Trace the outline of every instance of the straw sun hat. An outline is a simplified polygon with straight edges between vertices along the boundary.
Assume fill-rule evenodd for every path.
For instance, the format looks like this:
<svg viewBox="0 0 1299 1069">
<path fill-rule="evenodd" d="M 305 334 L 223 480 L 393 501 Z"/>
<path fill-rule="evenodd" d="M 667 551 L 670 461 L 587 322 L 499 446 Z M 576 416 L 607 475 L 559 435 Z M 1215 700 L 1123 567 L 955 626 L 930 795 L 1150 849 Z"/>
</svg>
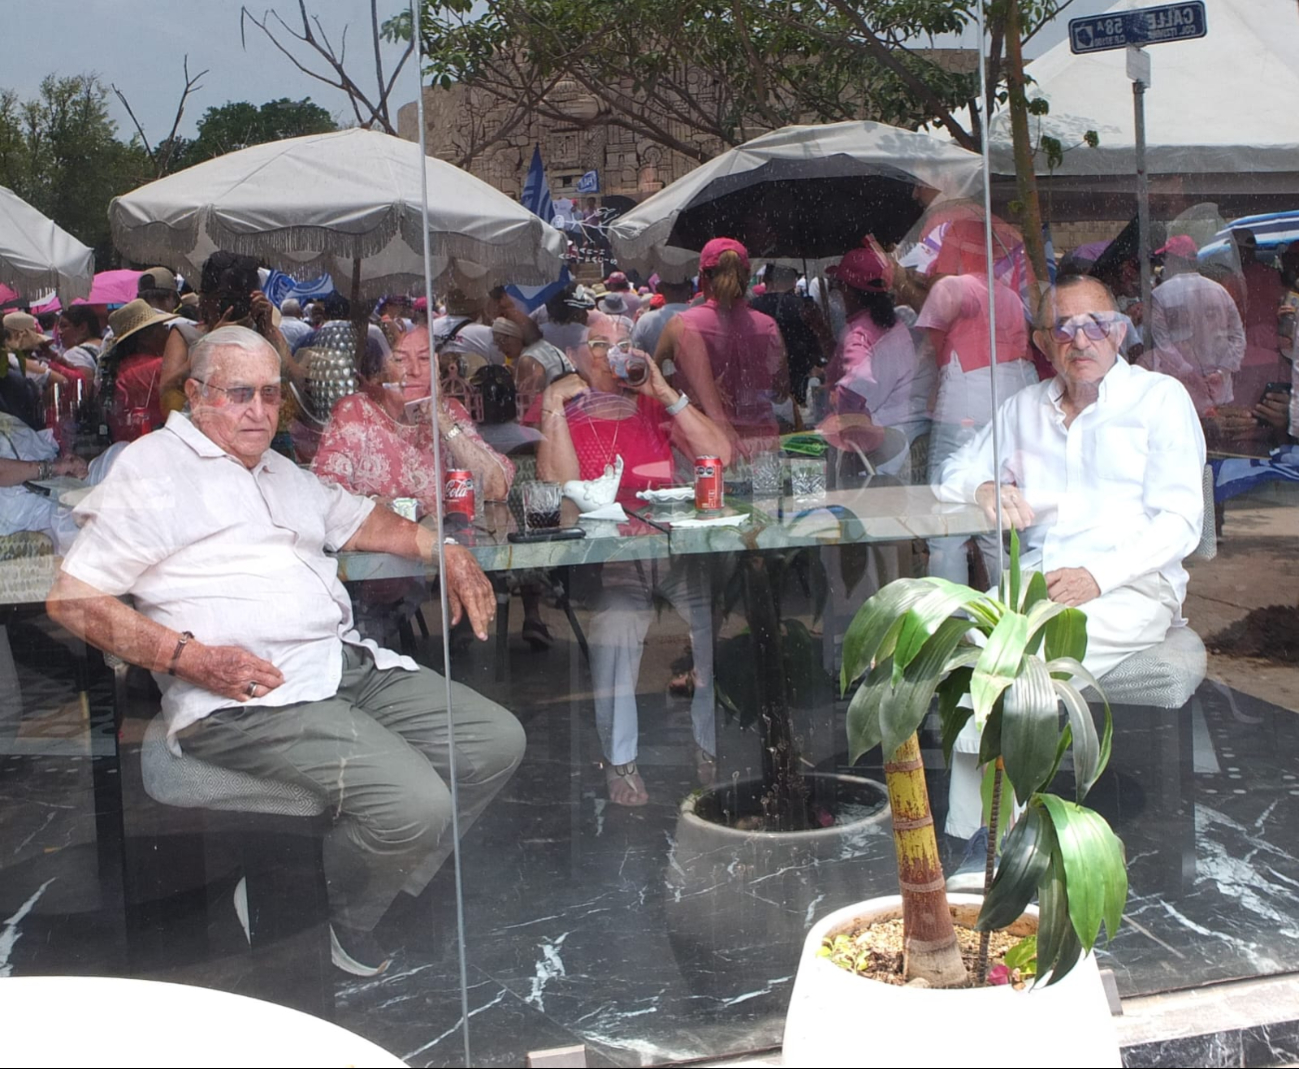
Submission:
<svg viewBox="0 0 1299 1069">
<path fill-rule="evenodd" d="M 108 318 L 109 327 L 112 331 L 114 346 L 131 335 L 156 324 L 166 323 L 176 319 L 176 315 L 157 311 L 143 299 L 136 299 L 113 311 Z"/>
<path fill-rule="evenodd" d="M 3 319 L 4 337 L 5 345 L 9 348 L 20 352 L 31 351 L 52 340 L 50 336 L 43 334 L 35 317 L 27 313 L 18 311 L 6 314 Z"/>
</svg>

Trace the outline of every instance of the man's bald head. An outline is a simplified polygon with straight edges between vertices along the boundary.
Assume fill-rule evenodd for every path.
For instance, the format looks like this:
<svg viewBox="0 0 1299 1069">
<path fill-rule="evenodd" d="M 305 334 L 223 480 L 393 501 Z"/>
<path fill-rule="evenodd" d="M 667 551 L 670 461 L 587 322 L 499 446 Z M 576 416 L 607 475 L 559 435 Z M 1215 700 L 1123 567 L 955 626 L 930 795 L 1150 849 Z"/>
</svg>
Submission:
<svg viewBox="0 0 1299 1069">
<path fill-rule="evenodd" d="M 1087 303 L 1095 305 L 1091 310 L 1101 312 L 1118 312 L 1117 300 L 1108 285 L 1094 277 L 1087 275 L 1069 275 L 1061 278 L 1052 286 L 1045 290 L 1038 305 L 1034 323 L 1036 330 L 1049 330 L 1055 323 L 1058 296 L 1066 292 L 1078 291 L 1081 298 L 1084 286 L 1089 296 L 1094 295 L 1093 300 Z"/>
</svg>

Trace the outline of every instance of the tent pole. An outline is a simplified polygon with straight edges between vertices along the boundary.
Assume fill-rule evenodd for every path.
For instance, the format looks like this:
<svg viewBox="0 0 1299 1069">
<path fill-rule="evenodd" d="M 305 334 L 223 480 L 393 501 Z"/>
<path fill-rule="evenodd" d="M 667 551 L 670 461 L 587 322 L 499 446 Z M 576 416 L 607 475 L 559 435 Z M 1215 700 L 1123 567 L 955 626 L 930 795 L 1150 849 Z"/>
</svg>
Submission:
<svg viewBox="0 0 1299 1069">
<path fill-rule="evenodd" d="M 1146 140 L 1144 98 L 1146 86 L 1142 80 L 1133 79 L 1135 132 L 1136 184 L 1138 215 L 1138 249 L 1141 285 L 1142 319 L 1142 338 L 1145 351 L 1149 352 L 1152 347 L 1151 314 L 1152 275 L 1151 270 L 1149 188 L 1146 158 Z"/>
<path fill-rule="evenodd" d="M 353 259 L 350 293 L 351 319 L 355 329 L 356 343 L 353 367 L 360 368 L 364 354 L 368 330 L 368 314 L 363 310 L 361 302 L 361 269 L 362 261 L 359 257 Z"/>
</svg>

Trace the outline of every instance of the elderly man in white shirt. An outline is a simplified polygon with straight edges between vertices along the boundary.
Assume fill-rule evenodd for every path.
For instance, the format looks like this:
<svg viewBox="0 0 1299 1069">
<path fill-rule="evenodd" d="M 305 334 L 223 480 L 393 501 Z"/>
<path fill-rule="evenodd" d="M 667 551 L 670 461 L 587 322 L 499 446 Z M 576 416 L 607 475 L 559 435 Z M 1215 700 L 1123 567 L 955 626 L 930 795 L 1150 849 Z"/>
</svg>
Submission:
<svg viewBox="0 0 1299 1069">
<path fill-rule="evenodd" d="M 1034 337 L 1055 368 L 1058 377 L 1023 389 L 1001 405 L 995 417 L 1002 459 L 1000 472 L 994 468 L 991 424 L 944 464 L 935 492 L 944 501 L 978 502 L 994 518 L 998 489 L 1005 523 L 1021 531 L 1023 567 L 1043 571 L 1052 600 L 1083 609 L 1087 616 L 1088 646 L 1084 664 L 1099 677 L 1125 658 L 1160 642 L 1171 628 L 1184 625 L 1181 611 L 1188 580 L 1182 562 L 1197 546 L 1202 526 L 1205 441 L 1191 398 L 1178 380 L 1134 366 L 1117 357 L 1126 328 L 1108 289 L 1094 278 L 1073 277 L 1062 280 L 1043 300 Z M 981 824 L 976 733 L 971 728 L 958 743 L 953 762 L 948 834 L 969 837 Z"/>
<path fill-rule="evenodd" d="M 281 399 L 280 357 L 257 333 L 237 325 L 213 331 L 193 347 L 185 390 L 192 416 L 173 413 L 164 428 L 127 446 L 107 478 L 76 509 L 83 530 L 67 556 L 47 604 L 52 617 L 86 641 L 152 671 L 162 690 L 169 743 L 201 759 L 264 778 L 315 784 L 337 818 L 324 841 L 334 963 L 354 975 L 377 975 L 391 960 L 372 931 L 399 892 L 419 893 L 452 849 L 449 762 L 451 731 L 442 677 L 359 637 L 353 626 L 351 605 L 327 550 L 382 551 L 431 562 L 436 548 L 432 532 L 314 476 L 269 449 Z M 461 831 L 467 829 L 514 772 L 524 751 L 523 729 L 505 709 L 453 683 Z M 496 609 L 492 587 L 466 549 L 448 544 L 443 578 L 455 621 L 466 613 L 481 640 Z M 117 599 L 132 594 L 134 609 Z"/>
</svg>

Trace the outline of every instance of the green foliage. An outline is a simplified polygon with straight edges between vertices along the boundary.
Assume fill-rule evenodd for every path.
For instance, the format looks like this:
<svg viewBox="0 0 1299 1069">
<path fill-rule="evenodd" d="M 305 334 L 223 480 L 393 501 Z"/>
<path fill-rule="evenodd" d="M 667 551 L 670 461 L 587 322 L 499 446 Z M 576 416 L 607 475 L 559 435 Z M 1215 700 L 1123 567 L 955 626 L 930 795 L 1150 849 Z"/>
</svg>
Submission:
<svg viewBox="0 0 1299 1069">
<path fill-rule="evenodd" d="M 605 121 L 627 126 L 671 148 L 704 158 L 689 134 L 704 133 L 734 146 L 760 130 L 798 122 L 823 122 L 864 118 L 910 127 L 940 117 L 949 119 L 978 95 L 977 76 L 941 66 L 927 50 L 935 36 L 967 32 L 974 26 L 977 0 L 735 0 L 711 7 L 684 0 L 627 0 L 613 7 L 583 0 L 428 0 L 421 17 L 427 81 L 443 88 L 460 85 L 485 92 L 513 109 L 557 117 L 564 112 L 548 90 L 560 82 L 603 103 Z M 1025 0 L 1022 21 L 1029 34 L 1054 17 L 1068 0 Z M 388 40 L 410 39 L 410 17 L 403 12 L 383 26 Z M 1005 20 L 1004 4 L 989 4 L 990 24 Z M 957 136 L 973 142 L 968 131 L 955 122 Z"/>
<path fill-rule="evenodd" d="M 285 97 L 258 105 L 243 101 L 208 108 L 197 124 L 198 135 L 173 156 L 171 170 L 178 170 L 250 146 L 293 137 L 336 130 L 338 126 L 328 111 L 306 98 L 295 101 Z"/>
<path fill-rule="evenodd" d="M 136 186 L 149 172 L 149 158 L 138 142 L 124 143 L 117 138 L 117 125 L 108 117 L 107 89 L 94 74 L 45 77 L 35 97 L 23 101 L 12 91 L 0 89 L 0 184 L 8 187 L 81 241 L 95 250 L 98 265 L 106 266 L 112 253 L 106 211 L 111 198 Z"/>
<path fill-rule="evenodd" d="M 1025 580 L 1020 569 L 1018 536 L 1012 532 L 1010 568 L 998 599 L 940 579 L 909 579 L 892 582 L 862 605 L 844 637 L 843 692 L 860 682 L 847 710 L 850 759 L 854 760 L 877 744 L 888 754 L 921 725 L 937 693 L 944 751 L 949 760 L 956 737 L 972 715 L 983 722 L 979 758 L 984 764 L 1002 760 L 1006 776 L 1025 811 L 1006 837 L 1000 867 L 983 905 L 980 928 L 1002 928 L 1020 915 L 1035 893 L 1039 900 L 1038 973 L 1058 980 L 1097 942 L 1102 925 L 1111 937 L 1120 922 L 1128 888 L 1122 844 L 1099 815 L 1080 804 L 1109 761 L 1113 722 L 1106 702 L 1101 733 L 1079 688 L 1100 686 L 1080 662 L 1086 651 L 1086 613 L 1050 601 L 1038 573 Z M 1076 802 L 1047 793 L 1066 751 L 1073 750 Z"/>
<path fill-rule="evenodd" d="M 1008 969 L 1018 969 L 1022 977 L 1030 978 L 1036 975 L 1037 959 L 1037 936 L 1027 936 L 1012 946 L 1005 954 L 1003 958 L 1004 963 Z"/>
</svg>

